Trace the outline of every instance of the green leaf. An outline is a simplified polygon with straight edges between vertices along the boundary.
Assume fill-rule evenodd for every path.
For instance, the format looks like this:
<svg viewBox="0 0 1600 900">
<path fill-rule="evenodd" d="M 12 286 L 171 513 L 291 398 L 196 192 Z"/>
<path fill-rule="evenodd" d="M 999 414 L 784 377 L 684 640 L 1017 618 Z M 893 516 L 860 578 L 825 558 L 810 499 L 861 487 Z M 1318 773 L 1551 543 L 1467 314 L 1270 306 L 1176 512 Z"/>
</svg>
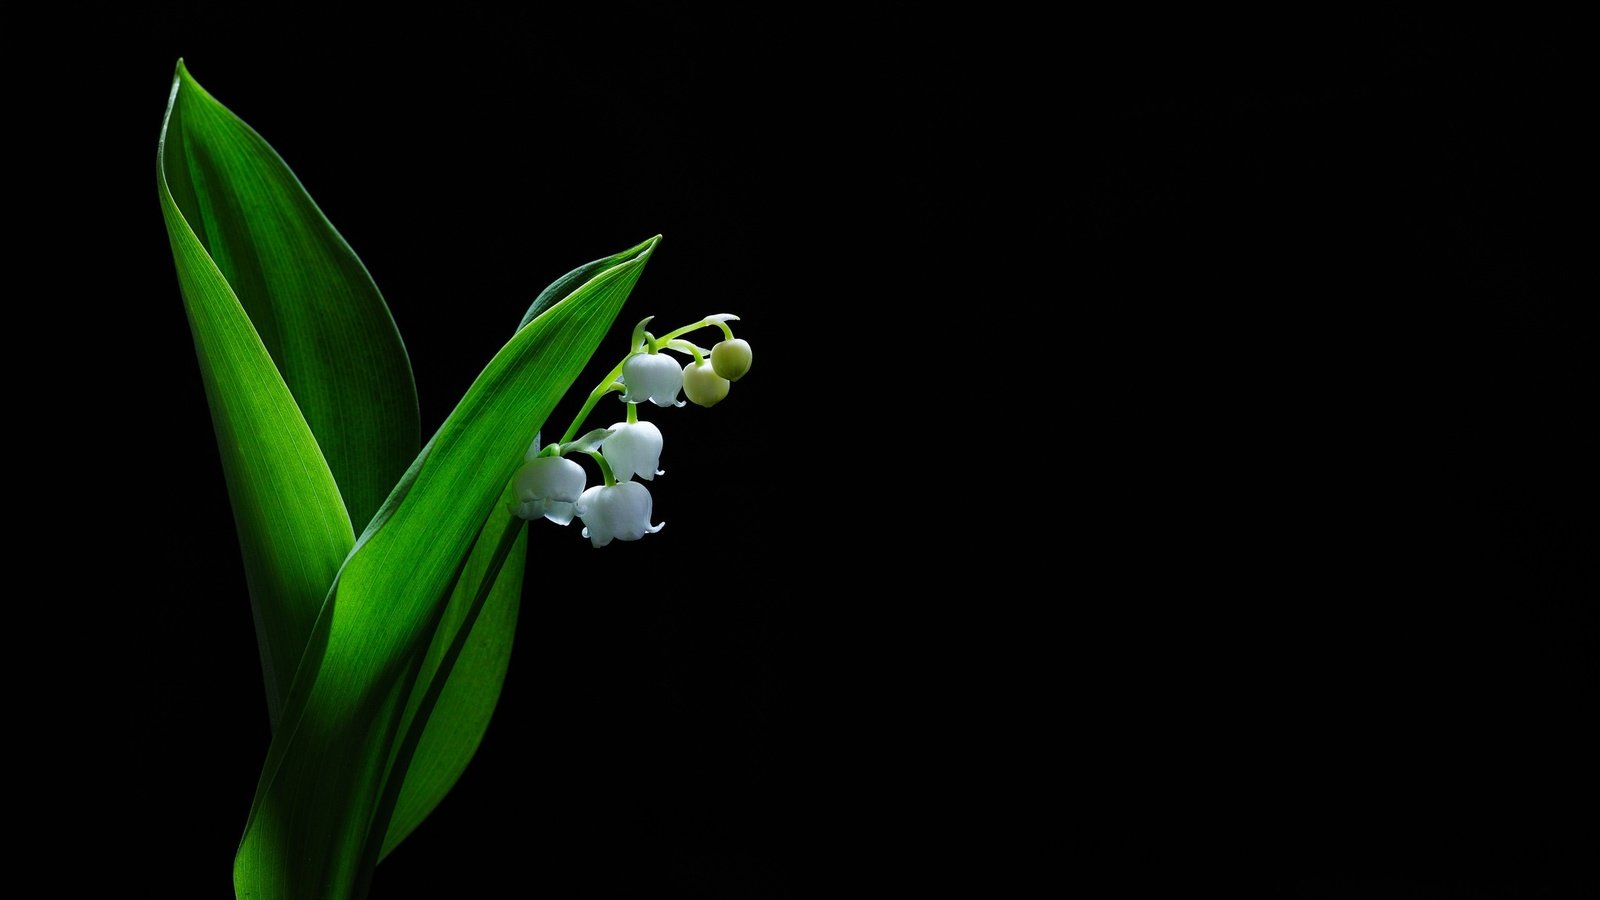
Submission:
<svg viewBox="0 0 1600 900">
<path fill-rule="evenodd" d="M 365 269 L 266 142 L 201 88 L 179 62 L 159 156 L 161 193 L 187 298 L 204 306 L 190 314 L 221 313 L 272 355 L 322 449 L 346 457 L 338 484 L 357 521 L 367 521 L 382 498 L 417 451 L 415 394 L 408 361 L 386 308 Z M 329 538 L 296 522 L 294 498 L 302 493 L 291 473 L 309 471 L 324 479 L 330 467 L 303 445 L 304 459 L 287 465 L 280 431 L 266 424 L 278 410 L 231 390 L 213 404 L 248 563 L 273 720 L 338 564 L 355 540 L 348 521 Z M 439 656 L 452 646 L 458 622 L 446 619 L 413 700 L 432 692 L 436 702 L 409 767 L 395 813 L 391 847 L 426 817 L 460 776 L 486 729 L 506 673 L 526 554 L 518 550 L 500 570 L 486 608 L 456 657 L 453 669 L 430 681 Z M 451 609 L 460 618 L 493 548 L 493 540 L 475 550 Z M 218 366 L 196 338 L 208 390 L 242 381 L 233 369 Z M 290 515 L 267 516 L 265 527 L 246 528 L 256 510 L 288 502 Z M 321 538 L 324 551 L 310 569 L 300 563 L 305 543 Z M 570 277 L 540 295 L 545 306 L 577 287 Z M 275 380 L 256 352 L 256 378 Z M 268 477 L 240 470 L 243 462 L 255 462 Z M 191 289 L 195 277 L 205 279 L 210 292 Z"/>
<path fill-rule="evenodd" d="M 206 92 L 179 61 L 161 156 L 163 188 L 233 291 L 300 407 L 340 488 L 352 522 L 359 527 L 367 523 L 417 453 L 421 441 L 417 397 L 407 354 L 388 308 L 368 272 L 270 144 Z"/>
<path fill-rule="evenodd" d="M 613 434 L 615 429 L 607 428 L 597 428 L 565 444 L 560 446 L 560 455 L 566 456 L 576 453 L 585 453 L 599 449 L 604 440 Z"/>
<path fill-rule="evenodd" d="M 601 258 L 577 267 L 550 284 L 531 304 L 518 326 L 518 330 L 525 327 L 547 308 L 566 297 L 600 273 L 629 259 L 637 247 L 614 255 Z"/>
<path fill-rule="evenodd" d="M 356 897 L 389 832 L 383 814 L 393 793 L 397 748 L 417 739 L 405 716 L 454 597 L 465 580 L 469 551 L 502 520 L 503 492 L 533 437 L 593 353 L 622 306 L 658 239 L 654 238 L 620 255 L 522 328 L 491 361 L 370 524 L 341 569 L 317 622 L 269 751 L 235 866 L 235 890 L 256 898 Z M 496 539 L 496 551 L 509 550 L 521 529 L 513 519 Z M 480 591 L 471 605 L 489 609 L 488 591 Z"/>
<path fill-rule="evenodd" d="M 179 143 L 203 146 L 193 135 L 207 133 L 207 125 L 187 121 L 208 116 L 208 106 L 182 100 L 191 90 L 180 64 L 163 126 L 158 157 L 159 197 L 212 417 L 239 536 L 254 615 L 270 713 L 275 721 L 326 593 L 355 538 L 343 497 L 323 454 L 323 450 L 226 274 L 215 262 L 201 229 L 194 228 L 201 195 L 191 176 L 202 167 L 215 172 L 222 166 L 215 153 L 197 149 L 195 158 L 210 161 L 191 168 L 189 154 L 176 149 Z"/>
<path fill-rule="evenodd" d="M 411 727 L 419 703 L 437 702 L 420 735 L 409 766 L 400 766 L 403 782 L 381 852 L 384 858 L 428 816 L 454 785 L 475 753 L 495 709 L 508 667 L 526 555 L 519 543 L 502 568 L 481 616 L 463 640 L 456 626 L 482 578 L 484 561 L 491 557 L 495 535 L 511 522 L 514 497 L 509 492 L 492 515 L 453 595 L 404 714 L 401 734 Z M 637 248 L 591 262 L 560 278 L 539 295 L 530 309 L 543 310 L 581 286 L 578 274 L 594 275 L 635 255 Z M 562 454 L 595 449 L 613 430 L 598 427 L 562 447 Z M 440 660 L 456 642 L 463 641 L 456 663 L 441 676 L 435 674 Z M 532 320 L 525 317 L 518 330 Z"/>
<path fill-rule="evenodd" d="M 474 624 L 463 630 L 475 594 L 480 589 L 495 549 L 495 537 L 513 524 L 509 493 L 487 522 L 447 606 L 405 710 L 399 732 L 403 743 L 422 707 L 425 725 L 418 733 L 407 764 L 392 768 L 386 782 L 398 773 L 402 780 L 379 857 L 386 856 L 433 811 L 455 784 L 477 750 L 498 701 L 508 667 L 520 600 L 527 553 L 526 529 L 508 554 Z"/>
</svg>

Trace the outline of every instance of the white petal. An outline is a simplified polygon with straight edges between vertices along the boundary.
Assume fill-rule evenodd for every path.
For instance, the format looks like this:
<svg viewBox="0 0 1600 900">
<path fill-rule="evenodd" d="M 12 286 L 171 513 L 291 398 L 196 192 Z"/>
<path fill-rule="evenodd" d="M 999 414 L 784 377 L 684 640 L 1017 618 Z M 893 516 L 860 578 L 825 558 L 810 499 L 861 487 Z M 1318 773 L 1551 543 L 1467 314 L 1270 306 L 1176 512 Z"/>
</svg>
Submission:
<svg viewBox="0 0 1600 900">
<path fill-rule="evenodd" d="M 646 480 L 652 480 L 657 471 L 663 440 L 659 427 L 650 422 L 624 423 L 613 425 L 613 434 L 604 441 L 601 451 L 617 480 L 627 480 L 636 474 Z"/>
<path fill-rule="evenodd" d="M 621 379 L 625 387 L 623 399 L 634 403 L 645 402 L 649 397 L 649 373 L 651 365 L 648 361 L 651 355 L 647 353 L 635 353 L 624 362 Z"/>
<path fill-rule="evenodd" d="M 586 490 L 575 504 L 575 512 L 584 519 L 583 536 L 590 539 L 594 547 L 601 547 L 610 543 L 613 536 L 608 526 L 600 521 L 599 501 L 606 489 L 602 486 L 595 486 Z"/>
<path fill-rule="evenodd" d="M 600 488 L 592 488 L 585 492 L 577 507 L 595 547 L 604 546 L 614 539 L 626 541 L 639 540 L 644 534 L 658 531 L 660 526 L 651 526 L 649 520 L 652 510 L 652 500 L 647 489 L 641 483 L 631 481 Z"/>
<path fill-rule="evenodd" d="M 575 514 L 575 504 L 570 502 L 556 501 L 545 501 L 544 518 L 563 526 L 570 524 Z"/>
<path fill-rule="evenodd" d="M 593 486 L 584 491 L 575 503 L 575 512 L 580 516 L 588 516 L 593 508 L 595 500 L 603 489 L 603 486 Z"/>
<path fill-rule="evenodd" d="M 541 457 L 526 462 L 517 474 L 514 487 L 517 497 L 522 500 L 545 499 L 567 502 L 574 502 L 585 488 L 586 477 L 581 466 L 574 461 L 557 457 Z"/>
<path fill-rule="evenodd" d="M 608 492 L 610 525 L 619 540 L 638 540 L 647 532 L 653 503 L 649 492 L 643 485 L 636 482 L 628 482 L 615 485 Z"/>
<path fill-rule="evenodd" d="M 520 518 L 531 521 L 543 517 L 560 525 L 568 525 L 573 517 L 573 504 L 567 502 L 524 498 L 517 506 L 514 511 Z"/>
<path fill-rule="evenodd" d="M 641 402 L 646 399 L 662 407 L 674 405 L 682 383 L 682 370 L 674 359 L 662 353 L 640 353 L 632 355 L 623 365 L 623 382 L 627 389 L 624 398 L 630 402 Z"/>
<path fill-rule="evenodd" d="M 591 540 L 593 547 L 604 547 L 613 540 L 614 536 L 611 531 L 597 520 L 585 517 L 586 526 L 583 531 L 583 535 Z"/>
</svg>

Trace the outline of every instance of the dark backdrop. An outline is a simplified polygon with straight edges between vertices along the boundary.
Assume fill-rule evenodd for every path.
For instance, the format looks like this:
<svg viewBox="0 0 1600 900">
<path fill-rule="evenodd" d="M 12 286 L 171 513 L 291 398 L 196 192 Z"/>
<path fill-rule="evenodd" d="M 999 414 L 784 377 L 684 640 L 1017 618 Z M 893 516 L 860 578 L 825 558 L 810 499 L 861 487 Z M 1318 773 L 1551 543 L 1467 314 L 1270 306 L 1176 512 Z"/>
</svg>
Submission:
<svg viewBox="0 0 1600 900">
<path fill-rule="evenodd" d="M 378 897 L 501 896 L 503 890 L 569 896 L 792 896 L 803 874 L 839 851 L 817 817 L 848 729 L 812 730 L 837 717 L 816 709 L 842 642 L 811 646 L 818 604 L 837 608 L 855 531 L 872 527 L 858 442 L 865 395 L 895 392 L 883 294 L 870 268 L 897 255 L 908 220 L 892 197 L 909 196 L 904 113 L 895 104 L 911 73 L 859 45 L 886 36 L 885 13 L 852 16 L 849 29 L 803 13 L 719 16 L 650 5 L 572 13 L 467 2 L 411 14 L 196 4 L 86 12 L 83 29 L 60 24 L 30 32 L 67 55 L 39 70 L 69 69 L 54 103 L 74 108 L 49 130 L 78 162 L 96 248 L 115 262 L 82 264 L 102 295 L 87 318 L 108 393 L 95 423 L 77 423 L 137 481 L 119 487 L 140 498 L 107 523 L 118 571 L 96 675 L 81 669 L 113 743 L 140 772 L 128 802 L 166 817 L 120 845 L 134 857 L 125 879 L 152 896 L 222 896 L 268 738 L 252 626 L 219 462 L 154 193 L 156 139 L 175 61 L 273 143 L 373 273 L 405 338 L 419 387 L 425 436 L 433 432 L 544 286 L 573 267 L 661 233 L 665 239 L 598 360 L 555 416 L 557 432 L 622 351 L 634 321 L 655 314 L 657 333 L 711 313 L 735 312 L 755 354 L 754 370 L 718 408 L 643 412 L 665 430 L 664 476 L 651 486 L 662 534 L 596 551 L 572 529 L 538 523 L 512 671 L 483 749 L 449 800 L 377 877 Z M 592 424 L 620 421 L 622 406 L 606 400 Z"/>
<path fill-rule="evenodd" d="M 134 896 L 221 896 L 268 735 L 248 608 L 219 465 L 154 195 L 154 144 L 175 58 L 280 151 L 375 275 L 407 340 L 430 433 L 545 284 L 577 264 L 663 233 L 607 357 L 635 318 L 740 313 L 757 362 L 720 407 L 660 412 L 668 476 L 651 485 L 663 533 L 598 550 L 540 523 L 511 673 L 484 747 L 453 794 L 378 874 L 375 896 L 777 897 L 901 892 L 971 874 L 983 896 L 1028 870 L 1097 895 L 1220 892 L 1321 898 L 1562 896 L 1576 880 L 1594 695 L 1591 549 L 1579 486 L 1588 332 L 1573 317 L 1577 229 L 1567 227 L 1579 111 L 1559 23 L 1520 21 L 1178 19 L 1027 21 L 998 8 L 935 14 L 907 5 L 713 14 L 661 5 L 561 13 L 466 3 L 411 16 L 286 7 L 101 9 L 8 33 L 29 50 L 15 84 L 44 113 L 27 132 L 44 162 L 35 265 L 76 274 L 83 288 L 32 304 L 82 347 L 91 379 L 81 413 L 23 433 L 38 465 L 96 473 L 85 497 L 103 557 L 66 559 L 74 602 L 45 606 L 47 634 L 89 638 L 83 659 L 51 677 L 73 712 L 46 753 L 71 762 L 50 844 L 104 853 L 104 788 L 166 821 L 119 835 Z"/>
</svg>

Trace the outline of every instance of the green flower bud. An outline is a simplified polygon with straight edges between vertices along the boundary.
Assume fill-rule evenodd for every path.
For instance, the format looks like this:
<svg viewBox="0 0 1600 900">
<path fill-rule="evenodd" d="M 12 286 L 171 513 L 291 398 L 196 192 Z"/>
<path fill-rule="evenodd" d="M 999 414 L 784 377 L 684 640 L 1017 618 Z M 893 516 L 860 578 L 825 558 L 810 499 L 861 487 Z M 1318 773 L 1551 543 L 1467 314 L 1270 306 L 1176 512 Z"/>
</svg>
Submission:
<svg viewBox="0 0 1600 900">
<path fill-rule="evenodd" d="M 716 374 L 730 381 L 736 381 L 743 377 L 750 369 L 752 360 L 752 351 L 748 342 L 742 339 L 731 339 L 720 342 L 713 347 L 711 355 L 711 364 Z"/>
<path fill-rule="evenodd" d="M 698 405 L 709 408 L 726 397 L 730 388 L 730 382 L 715 371 L 713 363 L 689 361 L 684 367 L 682 381 L 683 390 L 688 399 Z"/>
</svg>

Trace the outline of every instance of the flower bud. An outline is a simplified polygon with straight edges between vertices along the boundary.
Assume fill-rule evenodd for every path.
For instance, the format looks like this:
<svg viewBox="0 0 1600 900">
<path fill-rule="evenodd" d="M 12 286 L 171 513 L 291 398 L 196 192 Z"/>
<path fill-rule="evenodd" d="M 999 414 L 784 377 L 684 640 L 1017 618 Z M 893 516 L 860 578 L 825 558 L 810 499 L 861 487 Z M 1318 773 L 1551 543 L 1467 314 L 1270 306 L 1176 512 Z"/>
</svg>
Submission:
<svg viewBox="0 0 1600 900">
<path fill-rule="evenodd" d="M 685 364 L 683 372 L 683 390 L 688 399 L 698 405 L 709 408 L 726 397 L 730 387 L 730 382 L 715 371 L 713 364 L 706 362 L 695 363 L 691 360 Z"/>
<path fill-rule="evenodd" d="M 737 381 L 749 371 L 752 361 L 752 351 L 748 342 L 742 339 L 731 339 L 719 342 L 712 348 L 711 364 L 716 374 L 729 381 Z"/>
</svg>

